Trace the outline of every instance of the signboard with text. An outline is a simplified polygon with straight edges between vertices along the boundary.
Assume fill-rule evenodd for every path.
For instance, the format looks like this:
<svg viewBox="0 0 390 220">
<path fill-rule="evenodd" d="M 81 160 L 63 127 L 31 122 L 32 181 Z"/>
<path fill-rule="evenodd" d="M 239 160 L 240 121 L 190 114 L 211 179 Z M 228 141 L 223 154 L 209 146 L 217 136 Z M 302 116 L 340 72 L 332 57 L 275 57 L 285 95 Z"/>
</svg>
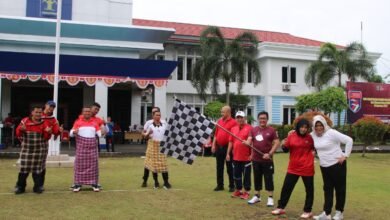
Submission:
<svg viewBox="0 0 390 220">
<path fill-rule="evenodd" d="M 49 18 L 56 18 L 57 12 L 57 0 L 26 0 L 27 1 L 26 16 L 28 17 Z M 67 20 L 71 20 L 72 18 L 72 0 L 62 0 L 62 19 Z"/>
<path fill-rule="evenodd" d="M 386 123 L 390 123 L 390 84 L 374 83 L 352 82 L 347 82 L 347 90 L 348 108 L 347 117 L 348 123 L 353 123 L 362 117 L 368 115 L 377 117 Z"/>
</svg>

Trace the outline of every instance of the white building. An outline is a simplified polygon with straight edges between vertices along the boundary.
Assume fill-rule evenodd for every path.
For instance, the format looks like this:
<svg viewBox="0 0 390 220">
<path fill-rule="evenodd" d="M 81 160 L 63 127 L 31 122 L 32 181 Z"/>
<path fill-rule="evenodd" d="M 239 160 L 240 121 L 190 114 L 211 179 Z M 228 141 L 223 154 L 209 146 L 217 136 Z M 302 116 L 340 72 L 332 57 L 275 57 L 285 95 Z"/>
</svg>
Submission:
<svg viewBox="0 0 390 220">
<path fill-rule="evenodd" d="M 153 74 L 145 75 L 145 79 L 130 76 L 129 82 L 117 83 L 110 87 L 96 76 L 75 85 L 69 76 L 60 83 L 59 97 L 59 119 L 69 128 L 83 105 L 99 102 L 102 106 L 100 117 L 112 116 L 113 120 L 119 122 L 124 130 L 129 125 L 143 123 L 149 115 L 152 105 L 159 106 L 165 116 L 171 111 L 174 95 L 203 112 L 204 103 L 197 95 L 189 80 L 191 68 L 199 55 L 199 35 L 206 26 L 200 25 L 137 19 L 132 18 L 132 0 L 63 0 L 63 20 L 62 36 L 61 54 L 79 56 L 117 58 L 148 59 L 178 61 L 178 65 L 167 82 L 162 78 L 153 78 Z M 247 74 L 246 82 L 243 86 L 242 94 L 250 96 L 251 102 L 246 111 L 253 116 L 264 109 L 270 113 L 270 123 L 276 124 L 291 123 L 297 114 L 294 107 L 295 97 L 313 91 L 304 83 L 304 74 L 310 63 L 316 59 L 322 42 L 298 37 L 285 33 L 252 30 L 260 39 L 258 60 L 261 68 L 262 82 L 254 87 L 252 75 Z M 10 52 L 45 54 L 54 54 L 54 33 L 55 19 L 49 19 L 55 17 L 55 7 L 51 3 L 57 1 L 39 0 L 2 0 L 0 4 L 0 54 Z M 3 71 L 0 59 L 1 87 L 1 114 L 4 119 L 9 112 L 16 114 L 26 113 L 28 106 L 34 103 L 43 103 L 52 97 L 52 86 L 44 80 L 33 82 L 35 78 L 28 80 L 19 80 L 20 73 Z M 233 38 L 245 29 L 229 28 L 222 28 L 225 38 Z M 369 53 L 374 60 L 379 58 L 380 54 Z M 237 86 L 234 82 L 231 86 L 231 92 L 236 92 Z M 224 86 L 220 86 L 220 93 L 224 93 Z"/>
</svg>

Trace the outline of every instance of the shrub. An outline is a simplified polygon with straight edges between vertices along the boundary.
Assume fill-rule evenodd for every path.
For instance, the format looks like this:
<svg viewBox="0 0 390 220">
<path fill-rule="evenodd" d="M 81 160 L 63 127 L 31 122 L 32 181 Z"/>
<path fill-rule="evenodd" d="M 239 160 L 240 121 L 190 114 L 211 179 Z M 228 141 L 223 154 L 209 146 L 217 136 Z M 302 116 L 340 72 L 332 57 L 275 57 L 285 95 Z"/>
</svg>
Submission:
<svg viewBox="0 0 390 220">
<path fill-rule="evenodd" d="M 280 140 L 282 140 L 286 138 L 288 134 L 288 132 L 294 129 L 295 128 L 291 125 L 279 125 L 271 124 L 270 126 L 274 128 L 277 132 Z"/>
<path fill-rule="evenodd" d="M 353 124 L 353 132 L 356 138 L 362 142 L 364 144 L 362 157 L 366 156 L 365 155 L 366 149 L 367 146 L 372 144 L 375 142 L 381 141 L 387 129 L 387 127 L 382 121 L 375 117 L 371 116 L 364 116 L 364 117 L 360 119 Z"/>
</svg>

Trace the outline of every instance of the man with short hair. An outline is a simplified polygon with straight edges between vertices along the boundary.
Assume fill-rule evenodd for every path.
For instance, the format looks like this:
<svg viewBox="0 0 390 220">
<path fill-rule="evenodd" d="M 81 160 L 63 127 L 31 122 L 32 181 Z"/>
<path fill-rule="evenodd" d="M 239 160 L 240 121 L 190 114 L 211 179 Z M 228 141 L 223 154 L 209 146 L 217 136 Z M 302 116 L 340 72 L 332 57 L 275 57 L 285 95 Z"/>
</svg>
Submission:
<svg viewBox="0 0 390 220">
<path fill-rule="evenodd" d="M 262 179 L 264 175 L 265 188 L 268 192 L 267 207 L 273 207 L 274 203 L 273 198 L 274 184 L 273 180 L 274 168 L 274 164 L 272 160 L 272 156 L 280 144 L 276 130 L 270 126 L 268 126 L 268 112 L 263 111 L 258 114 L 258 126 L 253 127 L 249 135 L 248 141 L 245 143 L 251 145 L 253 142 L 253 147 L 264 154 L 261 154 L 256 151 L 252 149 L 252 162 L 254 173 L 254 184 L 256 193 L 252 199 L 248 201 L 248 204 L 254 204 L 261 201 L 260 192 L 262 189 Z"/>
<path fill-rule="evenodd" d="M 251 148 L 241 142 L 248 139 L 252 126 L 246 123 L 246 116 L 243 111 L 239 111 L 235 114 L 238 125 L 232 128 L 231 131 L 238 139 L 232 136 L 230 138 L 226 158 L 227 162 L 233 159 L 233 170 L 236 189 L 232 196 L 233 197 L 239 197 L 246 200 L 249 199 L 249 193 L 251 189 Z M 233 153 L 233 158 L 229 158 L 232 151 Z M 241 192 L 244 184 L 244 192 Z"/>
<path fill-rule="evenodd" d="M 237 125 L 237 122 L 231 116 L 231 109 L 228 105 L 221 108 L 221 118 L 217 122 L 218 126 L 216 126 L 215 135 L 212 145 L 212 153 L 215 153 L 216 157 L 216 167 L 217 181 L 217 185 L 214 191 L 220 191 L 224 190 L 224 163 L 226 162 L 227 171 L 229 178 L 229 192 L 234 192 L 234 188 L 233 169 L 231 161 L 226 161 L 227 150 L 230 136 L 230 134 L 224 130 L 219 127 L 220 126 L 230 132 L 233 127 Z"/>
<path fill-rule="evenodd" d="M 104 136 L 106 132 L 105 129 L 105 123 L 103 119 L 97 116 L 98 112 L 99 113 L 101 106 L 99 103 L 96 102 L 92 104 L 90 108 L 91 114 L 91 119 L 96 121 L 97 122 L 102 134 L 102 136 Z M 97 142 L 98 152 L 100 152 L 100 140 L 98 137 Z"/>
<path fill-rule="evenodd" d="M 45 177 L 46 173 L 46 160 L 50 146 L 51 143 L 53 149 L 54 147 L 55 149 L 55 142 L 56 140 L 63 130 L 63 128 L 59 126 L 58 120 L 54 117 L 53 113 L 55 108 L 56 108 L 56 104 L 54 101 L 50 100 L 45 105 L 45 107 L 42 114 L 42 120 L 48 123 L 48 124 L 52 129 L 52 134 L 49 140 L 48 139 L 48 143 L 49 149 L 48 147 L 45 153 L 47 153 L 46 154 L 43 159 L 44 159 L 43 164 L 43 169 L 41 177 L 42 177 L 41 184 L 41 189 L 44 190 Z"/>
<path fill-rule="evenodd" d="M 15 189 L 15 194 L 20 194 L 25 192 L 26 182 L 29 173 L 32 173 L 34 184 L 33 191 L 38 194 L 42 193 L 41 184 L 42 179 L 41 175 L 44 168 L 43 163 L 46 160 L 42 159 L 47 155 L 47 141 L 51 135 L 52 129 L 46 122 L 42 120 L 42 107 L 36 106 L 31 107 L 31 115 L 28 117 L 22 119 L 19 125 L 16 130 L 16 135 L 21 141 L 20 164 L 20 171 L 18 175 L 18 178 Z"/>
</svg>

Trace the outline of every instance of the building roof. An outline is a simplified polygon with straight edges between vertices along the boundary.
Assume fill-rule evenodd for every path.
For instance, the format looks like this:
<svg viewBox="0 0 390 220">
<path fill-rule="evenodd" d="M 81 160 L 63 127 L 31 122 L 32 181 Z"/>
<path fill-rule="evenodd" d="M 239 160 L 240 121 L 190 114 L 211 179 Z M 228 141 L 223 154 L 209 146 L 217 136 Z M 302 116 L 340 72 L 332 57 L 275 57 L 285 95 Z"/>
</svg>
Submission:
<svg viewBox="0 0 390 220">
<path fill-rule="evenodd" d="M 255 34 L 258 38 L 260 42 L 266 42 L 279 43 L 299 45 L 320 47 L 325 42 L 294 36 L 287 33 L 276 32 L 257 30 L 244 29 L 238 28 L 224 27 L 220 27 L 223 34 L 226 39 L 233 39 L 241 33 L 245 31 L 249 31 Z M 176 31 L 173 36 L 171 36 L 170 40 L 178 40 L 176 36 L 183 36 L 200 37 L 201 33 L 207 25 L 194 24 L 173 22 L 150 20 L 140 19 L 133 19 L 133 25 L 144 26 L 159 27 L 170 28 L 174 28 Z"/>
</svg>

